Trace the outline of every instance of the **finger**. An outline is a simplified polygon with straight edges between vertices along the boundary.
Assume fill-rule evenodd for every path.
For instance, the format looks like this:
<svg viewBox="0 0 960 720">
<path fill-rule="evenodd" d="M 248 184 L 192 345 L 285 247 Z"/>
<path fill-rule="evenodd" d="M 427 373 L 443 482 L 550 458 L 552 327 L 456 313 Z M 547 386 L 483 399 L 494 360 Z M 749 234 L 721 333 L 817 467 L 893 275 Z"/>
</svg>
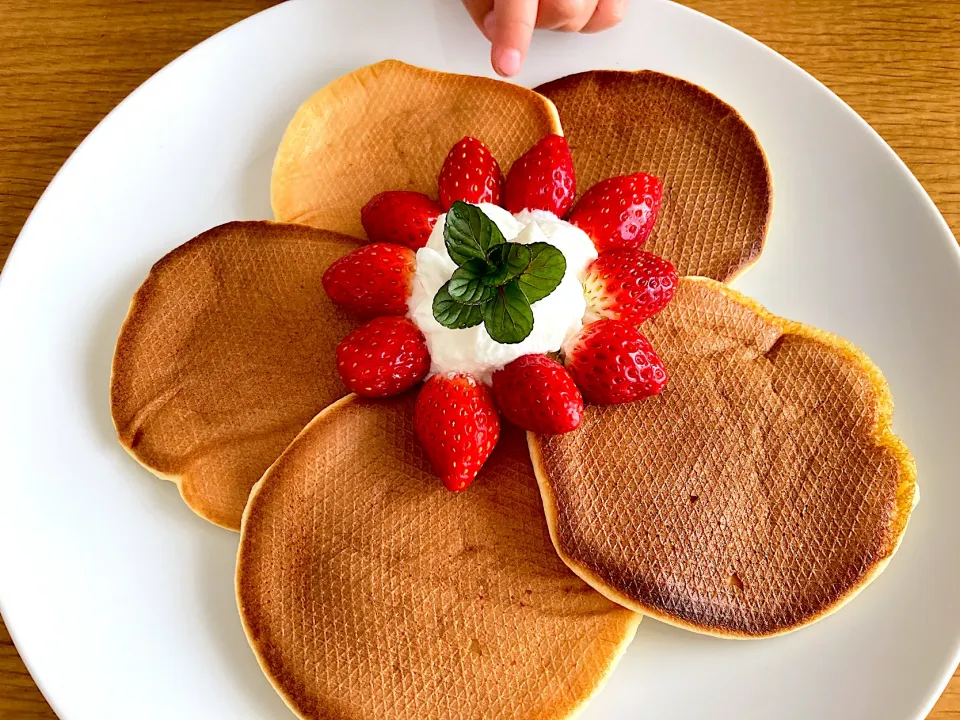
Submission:
<svg viewBox="0 0 960 720">
<path fill-rule="evenodd" d="M 512 76 L 517 74 L 521 68 L 530 44 L 537 17 L 538 0 L 494 0 L 494 37 L 491 58 L 495 71 L 504 76 Z"/>
<path fill-rule="evenodd" d="M 581 30 L 581 32 L 588 33 L 594 33 L 603 31 L 611 28 L 619 24 L 624 18 L 627 12 L 628 0 L 599 0 L 596 8 L 592 17 Z"/>
<path fill-rule="evenodd" d="M 488 32 L 486 25 L 488 16 L 492 17 L 492 13 L 494 0 L 461 0 L 464 6 L 476 25 L 488 40 L 492 41 L 492 37 Z"/>
<path fill-rule="evenodd" d="M 599 0 L 547 0 L 541 3 L 536 26 L 544 29 L 577 32 L 590 21 Z"/>
</svg>

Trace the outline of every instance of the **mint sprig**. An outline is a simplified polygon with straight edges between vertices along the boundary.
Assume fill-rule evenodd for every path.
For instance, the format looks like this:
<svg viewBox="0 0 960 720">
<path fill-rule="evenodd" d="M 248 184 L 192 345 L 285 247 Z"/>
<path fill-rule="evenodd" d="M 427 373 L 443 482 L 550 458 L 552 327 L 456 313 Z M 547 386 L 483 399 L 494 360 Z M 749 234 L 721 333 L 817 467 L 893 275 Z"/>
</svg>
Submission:
<svg viewBox="0 0 960 720">
<path fill-rule="evenodd" d="M 506 242 L 497 225 L 476 207 L 457 200 L 447 213 L 444 229 L 444 240 L 449 255 L 459 267 L 471 259 L 485 260 L 490 249 Z"/>
<path fill-rule="evenodd" d="M 464 329 L 476 326 L 483 322 L 482 310 L 480 306 L 461 303 L 453 299 L 449 293 L 449 281 L 439 289 L 434 298 L 432 306 L 435 319 L 443 326 L 452 329 Z"/>
<path fill-rule="evenodd" d="M 518 277 L 518 281 L 527 299 L 532 303 L 548 296 L 556 289 L 566 270 L 566 262 L 565 257 L 556 247 L 544 242 L 537 242 L 528 246 L 531 253 L 531 260 L 524 272 Z"/>
<path fill-rule="evenodd" d="M 496 224 L 475 206 L 458 201 L 449 209 L 444 228 L 444 240 L 449 255 L 458 266 L 451 278 L 437 293 L 433 302 L 434 317 L 442 326 L 454 329 L 474 327 L 482 322 L 491 338 L 503 344 L 519 343 L 531 333 L 534 322 L 531 304 L 549 296 L 560 284 L 566 269 L 566 260 L 562 253 L 552 245 L 542 242 L 525 245 L 506 241 Z"/>
<path fill-rule="evenodd" d="M 484 281 L 491 268 L 484 260 L 471 259 L 456 269 L 447 285 L 449 293 L 452 299 L 467 305 L 480 305 L 494 298 L 495 288 Z"/>
<path fill-rule="evenodd" d="M 496 294 L 493 300 L 483 305 L 483 318 L 485 329 L 495 341 L 506 344 L 519 343 L 531 333 L 534 323 L 533 311 L 518 282 L 513 280 L 496 289 Z"/>
<path fill-rule="evenodd" d="M 483 282 L 492 286 L 501 286 L 524 273 L 529 267 L 532 256 L 530 246 L 517 243 L 504 243 L 493 248 L 490 252 L 490 260 L 489 264 L 492 268 L 483 278 Z"/>
</svg>

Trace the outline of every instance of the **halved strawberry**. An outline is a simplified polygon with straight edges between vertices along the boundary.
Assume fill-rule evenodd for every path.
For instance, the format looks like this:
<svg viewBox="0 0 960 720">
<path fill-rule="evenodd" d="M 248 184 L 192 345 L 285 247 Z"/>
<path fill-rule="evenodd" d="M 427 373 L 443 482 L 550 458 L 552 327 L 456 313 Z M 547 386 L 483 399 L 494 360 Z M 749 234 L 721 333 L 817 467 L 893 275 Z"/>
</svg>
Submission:
<svg viewBox="0 0 960 720">
<path fill-rule="evenodd" d="M 439 204 L 424 194 L 411 191 L 387 191 L 374 196 L 361 210 L 361 223 L 370 241 L 397 244 L 416 250 L 426 245 L 438 217 L 444 211 Z"/>
<path fill-rule="evenodd" d="M 465 137 L 454 146 L 445 160 L 438 179 L 439 200 L 444 210 L 449 210 L 455 201 L 461 201 L 473 204 L 488 203 L 500 205 L 503 179 L 500 167 L 496 159 L 484 143 L 474 137 Z"/>
<path fill-rule="evenodd" d="M 368 322 L 352 332 L 341 341 L 336 350 L 337 369 L 344 384 L 350 391 L 365 397 L 387 397 L 405 392 L 426 377 L 430 367 L 430 358 L 424 336 L 414 323 L 403 317 L 381 317 Z"/>
<path fill-rule="evenodd" d="M 380 315 L 405 315 L 407 311 L 407 300 L 412 291 L 416 255 L 414 251 L 404 246 L 382 243 L 362 246 L 334 262 L 323 275 L 322 285 L 332 301 L 350 309 L 365 317 L 374 317 Z"/>
<path fill-rule="evenodd" d="M 516 359 L 494 374 L 492 380 L 493 394 L 498 407 L 506 418 L 523 429 L 537 433 L 554 435 L 569 432 L 577 428 L 581 422 L 584 408 L 582 396 L 569 373 L 561 364 L 545 355 L 531 354 Z"/>
<path fill-rule="evenodd" d="M 583 283 L 587 305 L 587 321 L 605 318 L 619 320 L 636 325 L 661 311 L 673 298 L 678 282 L 678 275 L 673 265 L 666 260 L 643 250 L 624 248 L 605 251 L 587 267 Z"/>
<path fill-rule="evenodd" d="M 529 151 L 515 162 L 508 174 L 504 194 L 504 207 L 513 214 L 525 210 L 545 210 L 561 217 L 572 207 L 576 194 L 576 182 L 572 159 L 566 138 L 556 135 L 548 135 L 541 140 Z"/>
<path fill-rule="evenodd" d="M 565 349 L 565 365 L 587 401 L 594 404 L 603 405 L 626 403 L 659 394 L 667 384 L 668 377 L 663 364 L 646 338 L 632 325 L 621 321 L 604 319 L 586 325 L 578 336 Z"/>
<path fill-rule="evenodd" d="M 435 471 L 449 490 L 460 491 L 468 487 L 493 450 L 500 437 L 500 419 L 489 392 L 483 384 L 466 374 L 435 375 L 426 382 L 417 398 L 414 414 L 414 429 Z"/>
<path fill-rule="evenodd" d="M 662 182 L 656 177 L 643 172 L 631 175 L 610 178 L 596 184 L 583 195 L 571 212 L 568 221 L 584 230 L 592 239 L 598 252 L 620 247 L 638 248 L 645 243 L 652 231 L 662 202 Z"/>
</svg>

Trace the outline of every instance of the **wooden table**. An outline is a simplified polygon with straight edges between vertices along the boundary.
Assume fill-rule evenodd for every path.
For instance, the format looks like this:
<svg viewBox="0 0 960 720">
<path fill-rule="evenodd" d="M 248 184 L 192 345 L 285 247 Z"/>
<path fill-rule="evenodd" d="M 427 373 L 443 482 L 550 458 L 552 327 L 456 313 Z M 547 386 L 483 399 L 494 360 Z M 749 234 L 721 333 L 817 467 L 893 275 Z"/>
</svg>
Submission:
<svg viewBox="0 0 960 720">
<path fill-rule="evenodd" d="M 36 199 L 68 155 L 103 116 L 152 73 L 207 36 L 255 12 L 276 4 L 275 0 L 17 0 L 0 0 L 0 268 Z M 688 0 L 687 4 L 745 31 L 792 59 L 843 97 L 894 147 L 930 193 L 956 234 L 960 236 L 960 5 L 960 0 Z M 30 678 L 0 620 L 0 720 L 55 717 Z M 960 676 L 958 672 L 930 717 L 936 720 L 960 720 Z"/>
</svg>

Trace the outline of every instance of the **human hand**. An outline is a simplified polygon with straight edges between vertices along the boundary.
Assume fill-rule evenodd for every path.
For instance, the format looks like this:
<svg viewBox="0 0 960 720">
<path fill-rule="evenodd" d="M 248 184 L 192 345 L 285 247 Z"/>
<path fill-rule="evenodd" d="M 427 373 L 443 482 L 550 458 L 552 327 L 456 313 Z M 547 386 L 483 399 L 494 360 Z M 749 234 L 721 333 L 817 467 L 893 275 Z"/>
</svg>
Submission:
<svg viewBox="0 0 960 720">
<path fill-rule="evenodd" d="M 513 76 L 519 72 L 527 54 L 534 28 L 571 32 L 598 32 L 616 26 L 622 19 L 626 11 L 628 0 L 461 0 L 480 30 L 491 43 L 491 61 L 495 71 L 504 76 Z"/>
</svg>

